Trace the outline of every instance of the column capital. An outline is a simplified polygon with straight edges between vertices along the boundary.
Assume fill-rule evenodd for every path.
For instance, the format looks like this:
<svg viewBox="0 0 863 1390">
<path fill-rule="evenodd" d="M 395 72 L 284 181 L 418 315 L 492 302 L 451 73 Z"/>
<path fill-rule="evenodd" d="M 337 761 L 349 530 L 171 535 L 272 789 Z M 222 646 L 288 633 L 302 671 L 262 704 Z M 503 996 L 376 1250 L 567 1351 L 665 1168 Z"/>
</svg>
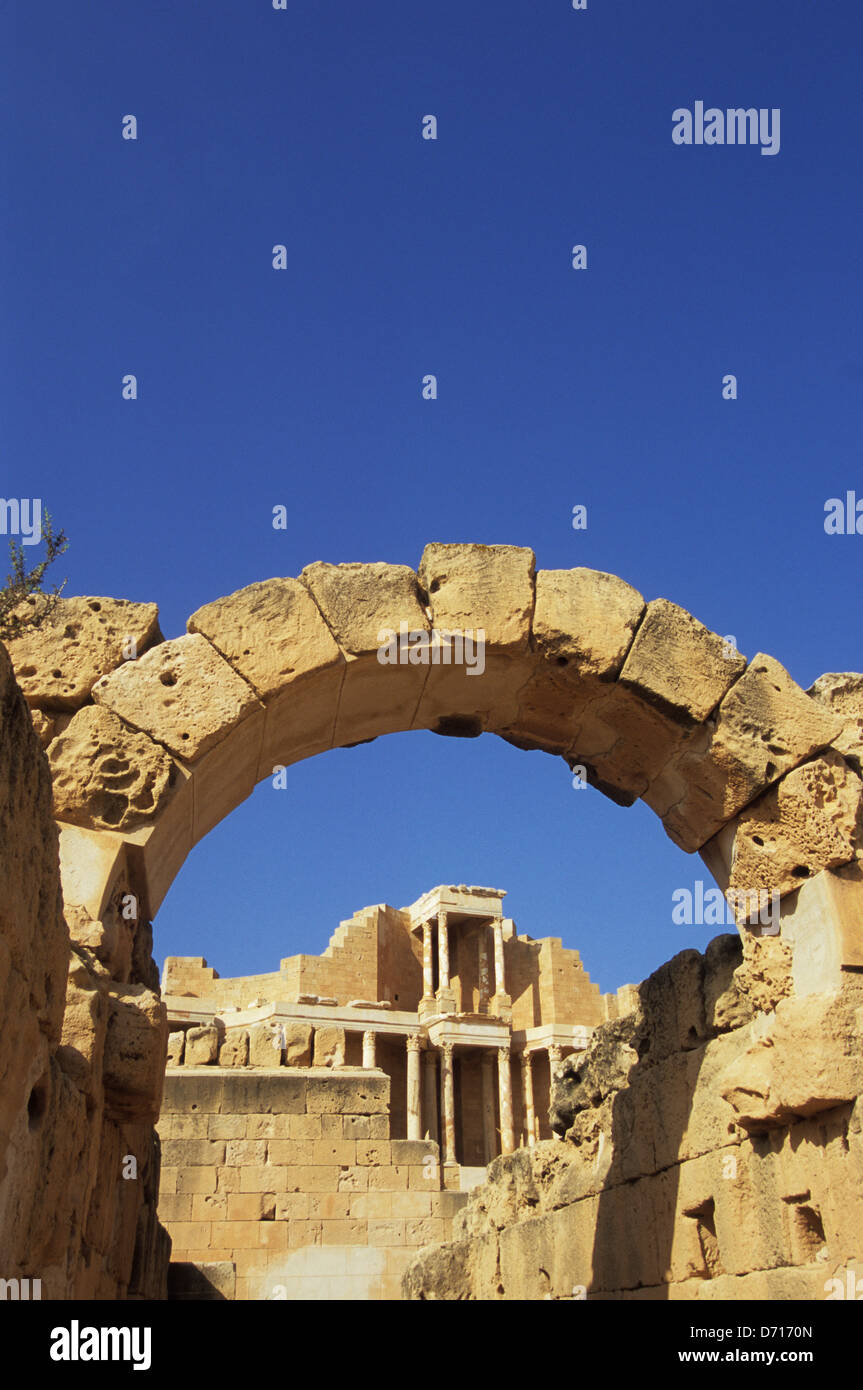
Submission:
<svg viewBox="0 0 863 1390">
<path fill-rule="evenodd" d="M 511 1054 L 511 1045 L 508 1043 L 498 1044 L 498 1051 L 500 1059 L 503 1062 L 509 1061 Z"/>
<path fill-rule="evenodd" d="M 421 1052 L 423 1045 L 423 1035 L 417 1032 L 407 1034 L 406 1040 L 407 1050 L 410 1052 Z"/>
<path fill-rule="evenodd" d="M 448 1062 L 452 1061 L 454 1046 L 452 1042 L 446 1041 L 441 1046 L 441 1051 Z"/>
</svg>

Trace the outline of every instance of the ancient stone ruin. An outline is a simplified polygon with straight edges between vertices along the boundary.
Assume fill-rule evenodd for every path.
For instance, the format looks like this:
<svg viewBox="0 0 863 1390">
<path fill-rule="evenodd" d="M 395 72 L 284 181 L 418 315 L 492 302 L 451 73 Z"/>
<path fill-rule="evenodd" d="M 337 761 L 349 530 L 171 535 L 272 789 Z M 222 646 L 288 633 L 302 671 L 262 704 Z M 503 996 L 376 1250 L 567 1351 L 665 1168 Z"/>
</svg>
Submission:
<svg viewBox="0 0 863 1390">
<path fill-rule="evenodd" d="M 154 606 L 104 598 L 64 599 L 42 627 L 0 649 L 0 883 L 0 1276 L 41 1279 L 45 1298 L 164 1298 L 174 1237 L 173 1297 L 389 1297 L 446 1298 L 819 1297 L 836 1270 L 861 1269 L 863 952 L 861 846 L 863 676 L 826 674 L 805 692 L 771 656 L 744 657 L 682 609 L 595 570 L 541 571 L 523 548 L 430 544 L 417 571 L 384 564 L 310 565 L 299 578 L 266 580 L 196 611 L 183 638 L 163 640 Z M 152 957 L 152 920 L 191 848 L 265 777 L 317 752 L 415 728 L 461 737 L 493 732 L 520 748 L 553 753 L 623 807 L 643 798 L 677 845 L 699 855 L 736 908 L 739 932 L 678 956 L 640 985 L 603 997 L 560 941 L 520 938 L 494 890 L 441 885 L 407 909 L 368 908 L 340 928 L 321 957 L 291 957 L 270 975 L 225 982 L 201 961 L 168 960 L 161 992 Z M 446 659 L 456 636 L 482 640 L 482 670 Z M 779 933 L 749 910 L 761 894 L 777 895 Z M 407 644 L 382 660 L 383 635 L 407 633 Z"/>
</svg>

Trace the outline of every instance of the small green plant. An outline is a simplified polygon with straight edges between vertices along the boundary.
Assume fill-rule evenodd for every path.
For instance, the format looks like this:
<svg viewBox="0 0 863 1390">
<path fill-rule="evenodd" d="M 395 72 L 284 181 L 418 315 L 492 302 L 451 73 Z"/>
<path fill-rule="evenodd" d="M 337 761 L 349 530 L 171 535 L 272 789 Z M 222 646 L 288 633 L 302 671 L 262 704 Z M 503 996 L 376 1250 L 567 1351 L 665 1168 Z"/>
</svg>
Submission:
<svg viewBox="0 0 863 1390">
<path fill-rule="evenodd" d="M 9 544 L 11 569 L 0 592 L 0 639 L 6 640 L 19 636 L 25 631 L 40 627 L 52 613 L 67 581 L 46 591 L 44 581 L 47 570 L 68 548 L 68 541 L 63 530 L 55 532 L 51 516 L 45 511 L 42 518 L 40 542 L 44 547 L 44 557 L 28 571 L 22 542 L 11 539 Z"/>
</svg>

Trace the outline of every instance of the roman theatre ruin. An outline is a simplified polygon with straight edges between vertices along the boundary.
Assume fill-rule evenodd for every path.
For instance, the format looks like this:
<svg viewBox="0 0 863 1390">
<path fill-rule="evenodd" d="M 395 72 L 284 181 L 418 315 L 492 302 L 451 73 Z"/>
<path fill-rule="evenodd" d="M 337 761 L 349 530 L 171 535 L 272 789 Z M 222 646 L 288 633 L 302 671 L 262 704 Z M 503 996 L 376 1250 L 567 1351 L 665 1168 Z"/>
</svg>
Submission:
<svg viewBox="0 0 863 1390">
<path fill-rule="evenodd" d="M 528 548 L 430 544 L 418 566 L 313 563 L 297 578 L 270 578 L 198 609 L 181 638 L 162 639 L 156 606 L 106 598 L 62 598 L 45 622 L 0 646 L 0 1000 L 0 1278 L 41 1280 L 44 1298 L 165 1298 L 171 1240 L 173 1298 L 821 1298 L 831 1277 L 863 1274 L 863 1072 L 862 675 L 829 673 L 804 692 L 772 656 L 746 657 L 671 601 L 643 597 L 624 580 L 592 570 L 538 571 Z M 315 754 L 415 728 L 463 738 L 493 732 L 519 748 L 555 754 L 621 807 L 644 799 L 676 845 L 699 856 L 738 908 L 738 930 L 678 955 L 639 985 L 602 997 L 559 941 L 529 943 L 501 913 L 502 890 L 421 884 L 413 907 L 363 909 L 319 957 L 292 957 L 270 976 L 222 982 L 203 960 L 168 960 L 162 990 L 152 957 L 152 921 L 191 848 L 264 780 Z M 441 636 L 483 641 L 481 666 L 421 654 Z M 742 906 L 761 893 L 779 896 L 779 930 L 753 920 Z M 410 634 L 399 660 L 382 660 L 383 634 Z M 526 1073 L 543 1057 L 537 1087 Z"/>
</svg>

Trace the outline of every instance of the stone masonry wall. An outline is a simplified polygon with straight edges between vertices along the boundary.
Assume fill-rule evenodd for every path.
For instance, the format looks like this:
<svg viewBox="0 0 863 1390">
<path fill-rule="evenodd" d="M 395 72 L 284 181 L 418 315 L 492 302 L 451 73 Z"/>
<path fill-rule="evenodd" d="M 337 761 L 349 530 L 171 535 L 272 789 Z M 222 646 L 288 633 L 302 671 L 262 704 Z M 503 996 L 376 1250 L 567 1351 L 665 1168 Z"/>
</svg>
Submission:
<svg viewBox="0 0 863 1390">
<path fill-rule="evenodd" d="M 598 1028 L 586 1052 L 566 1059 L 553 1090 L 552 1122 L 565 1141 L 554 1140 L 496 1159 L 454 1223 L 453 1241 L 421 1253 L 405 1275 L 405 1296 L 416 1299 L 726 1298 L 825 1298 L 832 1278 L 863 1275 L 863 1053 L 863 976 L 850 971 L 836 990 L 792 998 L 789 947 L 778 939 L 724 936 L 712 941 L 706 952 L 684 951 L 639 986 L 637 1011 Z"/>
<path fill-rule="evenodd" d="M 418 1248 L 449 1236 L 453 1214 L 466 1202 L 466 1194 L 443 1191 L 437 1144 L 389 1139 L 389 1077 L 343 1068 L 336 1074 L 312 1068 L 248 1073 L 185 1068 L 167 1073 L 160 1128 L 163 1162 L 159 1213 L 172 1235 L 174 1262 L 201 1266 L 234 1264 L 233 1296 L 239 1299 L 398 1299 L 402 1275 Z"/>
<path fill-rule="evenodd" d="M 98 930 L 71 914 L 72 940 L 63 914 L 57 830 L 53 820 L 50 771 L 5 651 L 0 645 L 0 1017 L 0 1277 L 40 1279 L 42 1298 L 164 1297 L 168 1255 L 167 1239 L 155 1216 L 159 1153 L 153 1130 L 159 1102 L 167 1020 L 158 998 L 148 923 L 123 921 L 115 903 Z M 129 1154 L 135 1159 L 136 1176 L 122 1177 Z"/>
</svg>

